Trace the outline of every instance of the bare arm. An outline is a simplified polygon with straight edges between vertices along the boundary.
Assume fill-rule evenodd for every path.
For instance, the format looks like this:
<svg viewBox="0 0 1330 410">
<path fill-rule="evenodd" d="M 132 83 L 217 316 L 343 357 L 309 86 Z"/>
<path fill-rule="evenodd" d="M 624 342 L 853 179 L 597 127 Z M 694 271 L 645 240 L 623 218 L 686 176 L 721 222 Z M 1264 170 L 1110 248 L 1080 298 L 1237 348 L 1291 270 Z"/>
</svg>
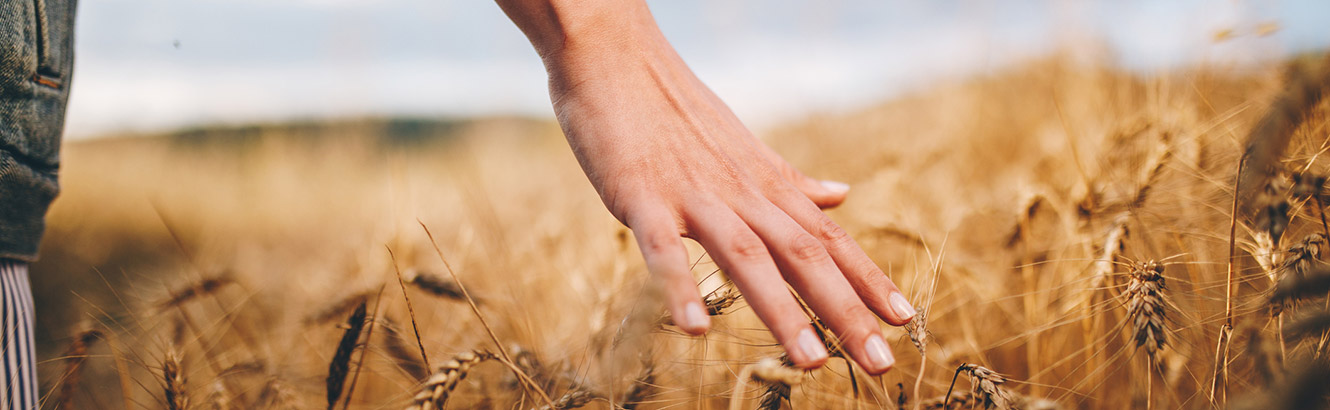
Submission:
<svg viewBox="0 0 1330 410">
<path fill-rule="evenodd" d="M 695 335 L 705 332 L 711 323 L 702 304 L 680 236 L 696 239 L 734 281 L 750 305 L 799 367 L 821 366 L 828 354 L 786 285 L 792 286 L 840 337 L 850 355 L 871 374 L 886 372 L 895 361 L 881 334 L 878 317 L 896 326 L 908 322 L 916 313 L 891 280 L 873 263 L 856 243 L 820 210 L 843 202 L 848 186 L 805 177 L 750 133 L 722 101 L 698 80 L 662 35 L 643 0 L 498 0 L 499 5 L 529 38 L 546 65 L 554 109 L 573 151 L 610 212 L 633 231 L 650 272 L 664 281 L 670 313 L 682 330 Z"/>
</svg>

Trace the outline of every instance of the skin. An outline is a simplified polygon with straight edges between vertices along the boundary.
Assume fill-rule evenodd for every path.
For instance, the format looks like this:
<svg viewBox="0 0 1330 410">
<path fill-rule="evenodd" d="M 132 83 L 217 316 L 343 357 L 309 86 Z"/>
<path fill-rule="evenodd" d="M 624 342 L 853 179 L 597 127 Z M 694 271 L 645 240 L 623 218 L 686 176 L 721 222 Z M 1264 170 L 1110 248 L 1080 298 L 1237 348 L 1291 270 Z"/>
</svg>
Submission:
<svg viewBox="0 0 1330 410">
<path fill-rule="evenodd" d="M 726 105 L 695 76 L 662 35 L 643 0 L 497 0 L 499 5 L 528 37 L 546 65 L 554 109 L 572 150 L 609 211 L 633 231 L 649 271 L 664 284 L 668 311 L 683 331 L 698 336 L 710 327 L 681 236 L 698 241 L 729 276 L 798 367 L 813 368 L 825 363 L 827 354 L 790 290 L 796 291 L 840 339 L 851 357 L 872 375 L 886 372 L 895 362 L 889 348 L 882 341 L 879 319 L 900 327 L 916 314 L 896 286 L 847 234 L 820 210 L 842 203 L 849 187 L 804 176 L 758 139 L 736 117 Z"/>
</svg>

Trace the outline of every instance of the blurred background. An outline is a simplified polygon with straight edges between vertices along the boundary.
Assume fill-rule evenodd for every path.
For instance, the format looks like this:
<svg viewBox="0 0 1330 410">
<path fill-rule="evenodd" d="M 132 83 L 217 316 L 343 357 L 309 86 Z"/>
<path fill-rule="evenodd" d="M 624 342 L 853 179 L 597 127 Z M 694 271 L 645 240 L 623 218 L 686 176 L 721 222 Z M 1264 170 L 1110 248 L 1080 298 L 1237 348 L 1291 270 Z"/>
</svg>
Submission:
<svg viewBox="0 0 1330 410">
<path fill-rule="evenodd" d="M 606 212 L 569 151 L 550 110 L 542 65 L 524 37 L 492 2 L 417 0 L 83 0 L 78 11 L 77 54 L 61 169 L 62 193 L 51 209 L 41 260 L 32 267 L 44 392 L 66 387 L 74 336 L 93 328 L 123 339 L 93 347 L 72 402 L 124 408 L 164 407 L 159 371 L 166 352 L 182 352 L 198 399 L 214 386 L 243 407 L 278 407 L 267 392 L 290 388 L 303 409 L 319 400 L 344 311 L 318 313 L 384 289 L 387 318 L 406 323 L 394 275 L 446 272 L 431 243 L 435 241 L 500 323 L 499 337 L 571 369 L 595 360 L 594 340 L 622 318 L 642 275 L 641 260 L 623 227 Z M 1166 195 L 1142 212 L 1154 225 L 1132 223 L 1132 233 L 1156 227 L 1171 235 L 1214 226 L 1210 234 L 1155 247 L 1197 255 L 1195 269 L 1222 266 L 1213 240 L 1228 233 L 1228 219 L 1216 210 L 1243 133 L 1278 89 L 1287 61 L 1330 48 L 1330 3 L 1322 0 L 1167 1 L 649 0 L 661 28 L 689 64 L 764 140 L 809 175 L 851 183 L 855 191 L 832 215 L 919 304 L 927 282 L 941 291 L 932 332 L 953 343 L 932 351 L 925 396 L 943 394 L 954 360 L 980 360 L 1032 385 L 1022 392 L 1094 403 L 1083 408 L 1142 408 L 1132 377 L 1096 380 L 1120 369 L 1052 359 L 1077 356 L 1086 342 L 1057 324 L 1083 310 L 1072 292 L 1103 227 L 1057 211 L 1134 195 L 1143 163 Z M 761 324 L 741 306 L 705 342 L 664 334 L 662 385 L 671 387 L 655 403 L 664 407 L 696 400 L 724 408 L 736 362 L 777 354 Z M 489 345 L 464 305 L 411 288 L 431 358 Z M 409 398 L 416 383 L 381 355 L 370 358 L 359 403 L 374 409 Z M 1195 305 L 1214 309 L 1222 271 L 1197 272 Z M 827 378 L 795 396 L 810 402 L 846 396 L 844 378 Z M 1320 153 L 1324 127 L 1299 136 L 1298 153 Z M 494 408 L 515 408 L 517 389 L 488 390 Z M 946 246 L 948 280 L 938 287 L 931 253 Z M 1206 375 L 1210 341 L 1200 341 L 1188 363 Z M 1198 397 L 1202 380 L 1167 382 L 1182 397 Z M 891 342 L 898 353 L 914 350 L 900 329 L 890 328 Z M 1040 220 L 1020 222 L 1017 215 L 1035 216 L 1035 198 L 1051 205 Z M 1030 245 L 1015 246 L 1027 228 L 1038 234 Z M 712 274 L 715 266 L 701 258 L 696 273 Z M 916 383 L 898 372 L 885 385 Z M 704 370 L 715 375 L 707 386 L 693 376 Z M 1213 322 L 1187 327 L 1202 334 Z M 918 356 L 900 355 L 904 369 Z"/>
<path fill-rule="evenodd" d="M 550 117 L 542 66 L 522 35 L 490 1 L 385 0 L 199 1 L 83 1 L 78 15 L 77 76 L 68 119 L 68 135 L 77 140 L 123 130 L 162 130 L 191 125 L 357 116 L 464 116 L 506 114 Z M 982 73 L 1061 49 L 1075 49 L 1144 72 L 1201 63 L 1248 64 L 1327 46 L 1330 4 L 1318 0 L 1186 1 L 974 1 L 842 0 L 822 2 L 735 0 L 665 0 L 649 2 L 664 32 L 695 71 L 750 125 L 764 127 L 811 113 L 856 108 L 954 77 Z"/>
</svg>

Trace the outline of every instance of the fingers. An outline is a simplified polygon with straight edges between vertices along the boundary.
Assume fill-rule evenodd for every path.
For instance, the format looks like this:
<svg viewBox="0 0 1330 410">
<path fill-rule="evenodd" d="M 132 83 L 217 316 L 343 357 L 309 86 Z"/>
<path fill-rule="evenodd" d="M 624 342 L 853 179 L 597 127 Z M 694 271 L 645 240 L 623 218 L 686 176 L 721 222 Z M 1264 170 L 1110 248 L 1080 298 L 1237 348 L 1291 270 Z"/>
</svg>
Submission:
<svg viewBox="0 0 1330 410">
<path fill-rule="evenodd" d="M 627 223 L 632 230 L 644 258 L 648 271 L 662 283 L 666 299 L 666 304 L 675 325 L 688 334 L 699 335 L 707 332 L 711 321 L 699 295 L 687 258 L 687 252 L 682 243 L 679 229 L 674 215 L 663 208 L 648 208 L 632 215 Z"/>
<path fill-rule="evenodd" d="M 821 365 L 829 356 L 825 347 L 808 322 L 808 318 L 788 290 L 762 240 L 736 215 L 726 206 L 700 206 L 698 210 L 686 216 L 693 235 L 711 255 L 721 269 L 729 273 L 732 279 L 758 317 L 767 325 L 776 339 L 785 349 L 794 364 L 802 368 L 813 368 Z"/>
<path fill-rule="evenodd" d="M 817 207 L 812 206 L 805 201 L 798 200 L 794 193 L 777 193 L 772 195 L 772 202 L 786 213 L 822 245 L 857 295 L 872 311 L 892 325 L 899 326 L 907 323 L 915 316 L 916 311 L 894 282 L 867 256 L 859 245 L 841 228 Z"/>
<path fill-rule="evenodd" d="M 776 206 L 762 199 L 742 208 L 739 214 L 766 244 L 786 280 L 835 333 L 850 356 L 871 374 L 880 374 L 890 369 L 895 363 L 894 357 L 882 338 L 878 318 L 864 303 L 842 273 L 823 244 Z"/>
</svg>

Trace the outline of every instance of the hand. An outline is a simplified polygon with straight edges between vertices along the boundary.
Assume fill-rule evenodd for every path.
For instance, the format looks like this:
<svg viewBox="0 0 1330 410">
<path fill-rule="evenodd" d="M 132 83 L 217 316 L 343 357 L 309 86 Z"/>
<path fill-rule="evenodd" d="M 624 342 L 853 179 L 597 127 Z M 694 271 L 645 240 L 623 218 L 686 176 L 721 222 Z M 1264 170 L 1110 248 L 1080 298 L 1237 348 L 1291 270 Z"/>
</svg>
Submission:
<svg viewBox="0 0 1330 410">
<path fill-rule="evenodd" d="M 894 325 L 905 325 L 916 313 L 894 283 L 870 260 L 857 244 L 819 209 L 843 202 L 848 185 L 819 181 L 802 175 L 754 136 L 711 91 L 695 77 L 656 28 L 644 4 L 625 2 L 559 14 L 560 35 L 553 36 L 528 23 L 506 3 L 505 10 L 526 30 L 545 59 L 555 111 L 578 160 L 610 212 L 633 231 L 650 272 L 664 281 L 667 305 L 676 325 L 689 334 L 703 334 L 711 324 L 693 278 L 681 236 L 697 240 L 733 281 L 797 366 L 809 368 L 821 365 L 829 355 L 787 285 L 793 288 L 839 337 L 850 356 L 871 374 L 886 372 L 896 361 L 881 335 L 878 317 Z"/>
</svg>

